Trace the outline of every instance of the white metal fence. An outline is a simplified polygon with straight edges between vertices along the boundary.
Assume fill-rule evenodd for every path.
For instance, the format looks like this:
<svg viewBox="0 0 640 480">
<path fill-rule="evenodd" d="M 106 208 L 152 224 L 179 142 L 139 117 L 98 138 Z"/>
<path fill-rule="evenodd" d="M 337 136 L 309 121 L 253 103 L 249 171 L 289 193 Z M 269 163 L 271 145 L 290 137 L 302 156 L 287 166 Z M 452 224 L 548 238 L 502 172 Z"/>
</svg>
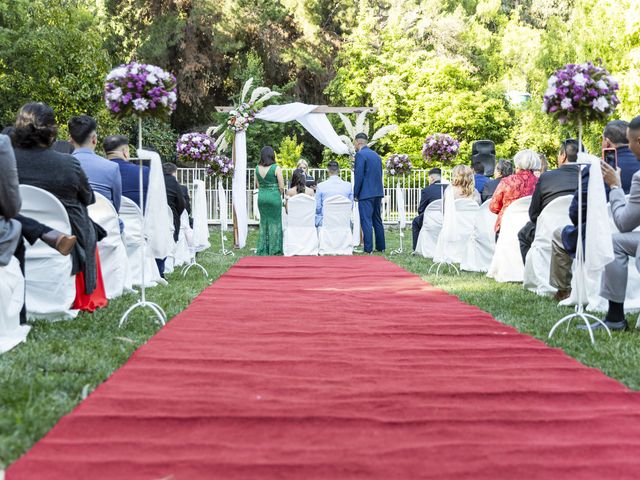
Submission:
<svg viewBox="0 0 640 480">
<path fill-rule="evenodd" d="M 388 177 L 384 179 L 385 191 L 385 196 L 383 200 L 383 222 L 391 224 L 398 223 L 398 213 L 396 209 L 396 181 L 400 181 L 405 191 L 405 207 L 408 221 L 417 214 L 420 198 L 420 193 L 423 188 L 428 185 L 428 170 L 424 169 L 414 170 L 411 174 L 394 179 Z M 206 175 L 206 168 L 178 168 L 177 178 L 180 183 L 187 186 L 192 193 L 193 179 L 204 180 L 206 188 L 207 209 L 209 224 L 219 224 L 218 196 L 216 194 L 216 181 Z M 247 169 L 247 201 L 249 224 L 259 224 L 255 214 L 257 209 L 257 190 L 255 178 L 255 169 Z M 232 219 L 231 180 L 227 180 L 222 183 L 227 195 L 227 218 Z M 318 183 L 327 179 L 327 173 L 325 169 L 310 169 L 308 174 L 315 178 Z M 353 171 L 343 169 L 340 176 L 346 181 L 352 181 Z M 288 185 L 293 169 L 283 169 L 285 183 Z"/>
</svg>

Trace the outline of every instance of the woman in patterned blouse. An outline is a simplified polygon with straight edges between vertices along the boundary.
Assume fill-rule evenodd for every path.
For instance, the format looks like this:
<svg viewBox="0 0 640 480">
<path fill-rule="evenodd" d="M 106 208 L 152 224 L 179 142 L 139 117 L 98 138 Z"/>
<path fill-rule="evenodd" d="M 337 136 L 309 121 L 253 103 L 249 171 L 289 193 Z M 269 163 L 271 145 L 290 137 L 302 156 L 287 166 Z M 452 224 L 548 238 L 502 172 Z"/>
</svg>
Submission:
<svg viewBox="0 0 640 480">
<path fill-rule="evenodd" d="M 516 170 L 514 174 L 502 179 L 495 192 L 491 200 L 490 206 L 490 210 L 498 215 L 495 227 L 496 236 L 499 234 L 502 217 L 507 207 L 516 200 L 531 195 L 535 188 L 538 178 L 534 173 L 535 170 L 540 168 L 540 159 L 537 153 L 531 150 L 524 150 L 517 153 L 514 158 L 514 162 Z"/>
</svg>

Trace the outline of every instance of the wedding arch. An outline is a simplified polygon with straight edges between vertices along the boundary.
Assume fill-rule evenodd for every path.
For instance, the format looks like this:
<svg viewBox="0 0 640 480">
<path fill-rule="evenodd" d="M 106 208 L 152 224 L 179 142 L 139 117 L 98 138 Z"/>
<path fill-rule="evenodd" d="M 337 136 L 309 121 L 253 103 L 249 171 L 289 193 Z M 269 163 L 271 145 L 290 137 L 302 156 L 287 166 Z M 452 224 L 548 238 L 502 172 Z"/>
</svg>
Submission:
<svg viewBox="0 0 640 480">
<path fill-rule="evenodd" d="M 315 138 L 323 145 L 336 154 L 345 155 L 350 155 L 348 146 L 341 140 L 327 117 L 328 113 L 340 113 L 345 114 L 360 113 L 367 111 L 372 113 L 376 111 L 376 107 L 336 107 L 312 105 L 296 102 L 282 105 L 270 105 L 263 108 L 254 115 L 256 120 L 284 123 L 292 121 L 297 121 Z M 246 170 L 247 166 L 246 129 L 233 132 L 232 158 L 234 165 L 234 173 L 232 185 L 232 193 L 234 236 L 234 244 L 240 248 L 245 247 L 248 229 L 247 188 Z M 232 113 L 237 107 L 230 106 L 216 106 L 216 111 L 224 113 Z"/>
</svg>

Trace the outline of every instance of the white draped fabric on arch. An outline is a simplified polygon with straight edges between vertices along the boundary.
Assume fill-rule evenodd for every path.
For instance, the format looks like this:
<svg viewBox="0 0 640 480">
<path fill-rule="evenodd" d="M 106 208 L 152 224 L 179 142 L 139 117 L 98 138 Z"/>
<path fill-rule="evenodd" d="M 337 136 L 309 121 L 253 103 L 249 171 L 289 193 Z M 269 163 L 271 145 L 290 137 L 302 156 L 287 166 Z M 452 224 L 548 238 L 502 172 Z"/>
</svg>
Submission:
<svg viewBox="0 0 640 480">
<path fill-rule="evenodd" d="M 295 102 L 283 105 L 272 105 L 266 107 L 256 114 L 255 118 L 259 120 L 282 123 L 293 121 L 297 121 L 315 138 L 323 145 L 336 154 L 349 155 L 349 150 L 336 133 L 325 113 L 314 112 L 317 106 Z M 238 245 L 241 249 L 245 246 L 248 230 L 248 224 L 246 171 L 247 165 L 246 131 L 235 132 L 233 147 L 235 166 L 232 189 L 233 205 L 235 211 L 238 231 Z"/>
</svg>

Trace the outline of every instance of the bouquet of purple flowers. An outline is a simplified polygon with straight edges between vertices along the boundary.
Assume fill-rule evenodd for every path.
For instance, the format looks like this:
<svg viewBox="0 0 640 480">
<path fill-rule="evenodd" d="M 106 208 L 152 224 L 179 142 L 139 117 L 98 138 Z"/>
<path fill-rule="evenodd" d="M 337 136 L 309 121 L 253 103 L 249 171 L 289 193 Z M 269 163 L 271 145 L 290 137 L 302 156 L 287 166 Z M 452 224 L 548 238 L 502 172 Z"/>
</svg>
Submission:
<svg viewBox="0 0 640 480">
<path fill-rule="evenodd" d="M 542 111 L 556 117 L 562 123 L 579 120 L 583 121 L 604 119 L 612 113 L 620 102 L 616 94 L 619 89 L 617 81 L 604 68 L 588 62 L 581 64 L 569 64 L 556 71 L 548 80 L 548 88 L 543 97 Z"/>
<path fill-rule="evenodd" d="M 148 116 L 154 116 L 166 119 L 176 107 L 177 96 L 176 91 L 176 78 L 171 74 L 156 66 L 133 62 L 116 68 L 107 75 L 106 79 L 104 96 L 106 105 L 110 112 L 119 118 L 129 115 L 134 115 L 139 117 Z"/>
<path fill-rule="evenodd" d="M 208 163 L 206 171 L 207 175 L 222 179 L 229 178 L 233 176 L 234 171 L 234 167 L 232 159 L 224 155 L 214 155 Z"/>
<path fill-rule="evenodd" d="M 433 161 L 448 162 L 453 160 L 457 155 L 459 151 L 460 145 L 459 141 L 447 134 L 437 133 L 428 136 L 425 140 L 422 151 L 423 158 L 427 161 Z"/>
<path fill-rule="evenodd" d="M 387 158 L 385 166 L 386 168 L 386 174 L 392 176 L 397 176 L 404 175 L 410 173 L 413 167 L 409 159 L 408 155 L 404 154 L 393 154 Z"/>
<path fill-rule="evenodd" d="M 176 148 L 178 159 L 185 162 L 198 162 L 209 163 L 216 153 L 215 140 L 204 133 L 199 133 L 187 133 L 181 136 L 177 143 Z"/>
</svg>

